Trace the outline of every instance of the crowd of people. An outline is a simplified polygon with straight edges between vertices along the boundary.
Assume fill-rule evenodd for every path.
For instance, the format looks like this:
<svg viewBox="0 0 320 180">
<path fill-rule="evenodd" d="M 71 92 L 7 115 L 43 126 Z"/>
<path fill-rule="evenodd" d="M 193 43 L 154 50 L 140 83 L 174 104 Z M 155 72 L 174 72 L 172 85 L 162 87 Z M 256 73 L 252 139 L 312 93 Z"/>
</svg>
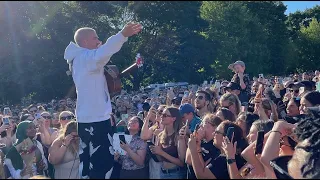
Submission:
<svg viewBox="0 0 320 180">
<path fill-rule="evenodd" d="M 224 80 L 199 85 L 191 85 L 183 87 L 173 87 L 143 91 L 130 92 L 122 91 L 120 95 L 112 97 L 112 105 L 111 122 L 112 134 L 123 134 L 132 136 L 130 141 L 120 140 L 120 147 L 127 153 L 123 154 L 111 149 L 114 159 L 111 177 L 121 179 L 131 178 L 138 179 L 142 178 L 159 179 L 189 179 L 202 178 L 206 179 L 273 178 L 281 179 L 288 178 L 320 178 L 319 164 L 320 114 L 320 92 L 318 92 L 320 74 L 317 70 L 314 74 L 303 73 L 285 77 L 264 77 L 261 73 L 258 78 L 251 79 L 245 72 L 245 64 L 240 60 L 228 66 L 235 73 L 231 81 Z M 55 179 L 80 179 L 79 168 L 83 168 L 79 156 L 79 146 L 84 145 L 79 141 L 77 119 L 75 115 L 75 101 L 69 98 L 47 103 L 41 103 L 33 104 L 27 107 L 15 106 L 4 106 L 0 126 L 1 139 L 0 166 L 0 179 L 25 179 L 39 177 Z M 90 143 L 88 145 L 91 152 L 96 150 Z M 85 131 L 93 133 L 88 127 Z"/>
</svg>

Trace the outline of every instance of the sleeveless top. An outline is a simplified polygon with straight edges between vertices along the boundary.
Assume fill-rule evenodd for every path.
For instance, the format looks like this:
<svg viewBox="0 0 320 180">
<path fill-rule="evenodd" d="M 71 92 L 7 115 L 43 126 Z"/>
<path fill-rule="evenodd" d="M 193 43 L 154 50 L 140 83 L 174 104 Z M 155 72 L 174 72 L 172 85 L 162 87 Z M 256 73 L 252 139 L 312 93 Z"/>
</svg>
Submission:
<svg viewBox="0 0 320 180">
<path fill-rule="evenodd" d="M 163 145 L 167 145 L 169 146 L 165 147 L 162 146 L 163 151 L 167 153 L 168 154 L 173 157 L 178 158 L 178 150 L 176 145 L 175 144 L 175 133 L 173 133 L 173 134 L 167 137 L 167 142 Z M 166 159 L 162 157 L 162 158 L 164 161 L 172 163 Z"/>
<path fill-rule="evenodd" d="M 79 154 L 74 154 L 68 149 L 65 154 L 63 158 L 62 163 L 58 164 L 59 165 L 54 165 L 55 171 L 55 179 L 79 179 L 79 167 L 80 163 Z"/>
</svg>

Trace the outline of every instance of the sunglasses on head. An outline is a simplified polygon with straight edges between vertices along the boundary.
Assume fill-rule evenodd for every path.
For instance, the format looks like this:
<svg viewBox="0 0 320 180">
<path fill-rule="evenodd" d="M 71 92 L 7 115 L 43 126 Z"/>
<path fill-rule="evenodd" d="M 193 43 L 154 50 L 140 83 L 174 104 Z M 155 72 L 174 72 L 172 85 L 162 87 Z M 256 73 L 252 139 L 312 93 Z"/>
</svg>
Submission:
<svg viewBox="0 0 320 180">
<path fill-rule="evenodd" d="M 50 116 L 43 116 L 43 115 L 41 116 L 45 119 L 47 119 L 51 120 L 53 118 Z"/>
<path fill-rule="evenodd" d="M 64 116 L 66 117 L 61 117 L 60 120 L 70 120 L 74 119 L 74 116 Z"/>
</svg>

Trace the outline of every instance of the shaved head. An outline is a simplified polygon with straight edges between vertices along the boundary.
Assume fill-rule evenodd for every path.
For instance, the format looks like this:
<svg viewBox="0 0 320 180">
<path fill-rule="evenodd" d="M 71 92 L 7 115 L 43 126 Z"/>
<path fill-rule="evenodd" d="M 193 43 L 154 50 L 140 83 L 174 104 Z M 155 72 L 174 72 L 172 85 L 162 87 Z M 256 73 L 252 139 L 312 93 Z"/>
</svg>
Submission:
<svg viewBox="0 0 320 180">
<path fill-rule="evenodd" d="M 95 35 L 96 33 L 97 32 L 93 29 L 88 27 L 84 27 L 79 29 L 75 32 L 74 37 L 74 41 L 81 47 L 85 46 L 84 45 L 84 41 L 87 40 L 90 35 L 94 33 Z"/>
</svg>

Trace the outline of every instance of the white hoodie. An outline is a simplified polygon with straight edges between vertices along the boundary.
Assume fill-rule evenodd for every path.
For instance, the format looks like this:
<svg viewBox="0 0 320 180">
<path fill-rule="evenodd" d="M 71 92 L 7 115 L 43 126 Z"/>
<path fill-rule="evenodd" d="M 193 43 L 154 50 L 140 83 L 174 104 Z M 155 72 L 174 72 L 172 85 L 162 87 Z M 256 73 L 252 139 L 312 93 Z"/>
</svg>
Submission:
<svg viewBox="0 0 320 180">
<path fill-rule="evenodd" d="M 120 50 L 124 42 L 126 42 L 128 38 L 124 37 L 120 31 L 119 33 L 108 38 L 107 42 L 96 49 L 91 50 L 84 48 L 80 47 L 72 42 L 68 45 L 65 51 L 64 57 L 69 65 L 76 88 L 77 96 L 76 113 L 77 121 L 81 123 L 87 123 L 100 122 L 109 119 L 112 108 L 106 80 L 104 74 L 104 67 L 110 59 L 112 55 Z"/>
</svg>

